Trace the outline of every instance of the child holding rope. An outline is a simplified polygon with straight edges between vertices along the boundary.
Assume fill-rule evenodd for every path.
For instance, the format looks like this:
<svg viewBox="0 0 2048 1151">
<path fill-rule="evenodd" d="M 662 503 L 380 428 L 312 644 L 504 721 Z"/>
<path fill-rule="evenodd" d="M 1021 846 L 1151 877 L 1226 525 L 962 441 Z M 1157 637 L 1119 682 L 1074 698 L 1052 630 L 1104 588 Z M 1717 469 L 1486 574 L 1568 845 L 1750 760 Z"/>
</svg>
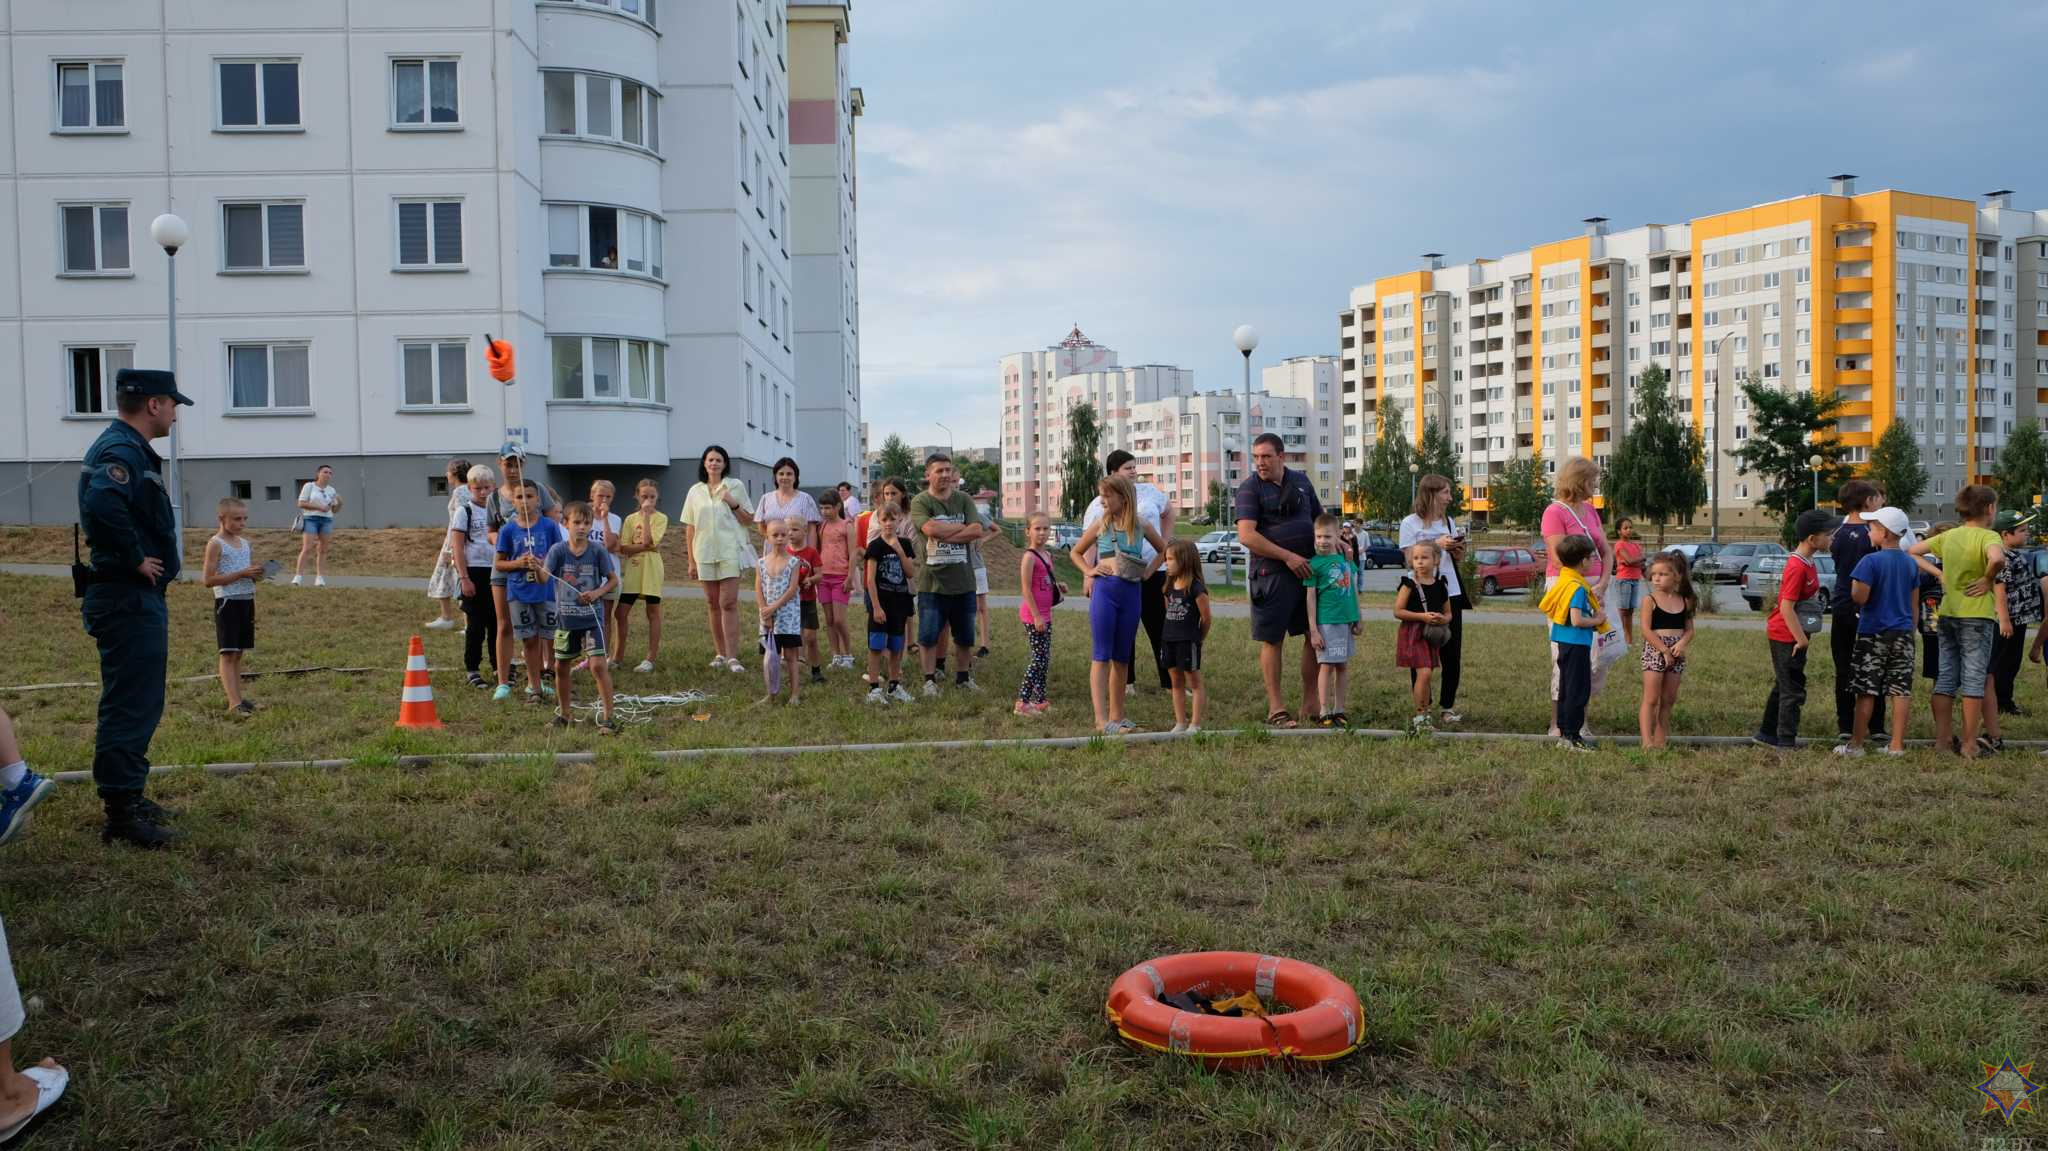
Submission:
<svg viewBox="0 0 2048 1151">
<path fill-rule="evenodd" d="M 603 734 L 617 734 L 612 681 L 608 663 L 604 622 L 607 595 L 617 584 L 616 568 L 610 554 L 593 539 L 594 513 L 588 504 L 573 501 L 565 509 L 568 539 L 549 548 L 543 567 L 554 584 L 557 606 L 557 628 L 554 634 L 557 710 L 550 726 L 565 728 L 571 724 L 573 661 L 588 647 L 587 665 L 598 686 L 602 708 L 598 726 Z"/>
<path fill-rule="evenodd" d="M 525 701 L 537 705 L 556 693 L 554 688 L 541 682 L 541 669 L 546 668 L 546 637 L 551 637 L 557 625 L 555 605 L 543 559 L 564 537 L 560 524 L 540 513 L 540 488 L 534 481 L 522 479 L 514 491 L 515 518 L 500 527 L 494 567 L 507 575 L 507 603 L 512 637 L 523 646 L 528 679 Z M 508 700 L 513 692 L 508 679 L 501 679 L 493 694 L 493 701 Z"/>
</svg>

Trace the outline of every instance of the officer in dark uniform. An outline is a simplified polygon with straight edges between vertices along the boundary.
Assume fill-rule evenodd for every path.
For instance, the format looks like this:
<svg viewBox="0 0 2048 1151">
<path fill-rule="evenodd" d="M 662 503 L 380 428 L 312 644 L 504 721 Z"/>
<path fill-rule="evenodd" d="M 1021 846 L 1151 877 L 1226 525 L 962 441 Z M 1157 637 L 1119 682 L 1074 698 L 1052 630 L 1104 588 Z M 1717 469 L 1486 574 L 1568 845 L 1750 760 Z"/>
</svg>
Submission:
<svg viewBox="0 0 2048 1151">
<path fill-rule="evenodd" d="M 165 591 L 180 573 L 181 555 L 163 463 L 149 441 L 168 434 L 177 417 L 177 407 L 193 403 L 178 390 L 171 372 L 124 368 L 116 377 L 117 417 L 97 439 L 85 455 L 78 490 L 80 520 L 90 551 L 91 569 L 84 594 L 83 620 L 100 653 L 102 682 L 93 765 L 94 778 L 107 813 L 103 839 L 155 848 L 179 837 L 165 825 L 170 814 L 144 796 L 148 772 L 147 751 L 165 704 L 168 644 Z"/>
</svg>

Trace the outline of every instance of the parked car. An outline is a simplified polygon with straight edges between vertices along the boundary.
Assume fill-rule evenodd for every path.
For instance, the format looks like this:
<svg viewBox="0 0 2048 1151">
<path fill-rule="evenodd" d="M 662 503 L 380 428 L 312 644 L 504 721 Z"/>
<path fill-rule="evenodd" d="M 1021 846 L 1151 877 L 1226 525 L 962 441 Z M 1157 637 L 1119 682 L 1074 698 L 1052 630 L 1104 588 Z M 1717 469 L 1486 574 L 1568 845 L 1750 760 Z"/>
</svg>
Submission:
<svg viewBox="0 0 2048 1151">
<path fill-rule="evenodd" d="M 1488 596 L 1496 595 L 1506 590 L 1526 589 L 1541 581 L 1545 566 L 1528 548 L 1489 548 L 1479 548 L 1475 553 L 1476 573 L 1480 580 L 1483 593 Z"/>
<path fill-rule="evenodd" d="M 1072 524 L 1053 524 L 1051 528 L 1049 541 L 1054 550 L 1069 551 L 1079 541 L 1083 534 L 1083 530 L 1080 526 Z"/>
<path fill-rule="evenodd" d="M 1367 532 L 1358 536 L 1361 569 L 1371 570 L 1383 567 L 1403 567 L 1406 561 L 1400 548 L 1392 537 L 1372 532 Z"/>
<path fill-rule="evenodd" d="M 1738 584 L 1744 572 L 1748 570 L 1760 559 L 1771 556 L 1783 557 L 1787 550 L 1776 542 L 1734 542 L 1721 544 L 1718 550 L 1694 565 L 1695 571 L 1706 571 L 1715 584 Z"/>
<path fill-rule="evenodd" d="M 1198 555 L 1202 562 L 1220 564 L 1227 561 L 1240 565 L 1247 564 L 1250 554 L 1248 549 L 1238 541 L 1236 529 L 1211 531 L 1195 541 Z"/>
<path fill-rule="evenodd" d="M 1765 610 L 1767 604 L 1775 604 L 1787 556 L 1782 553 L 1760 557 L 1739 577 L 1738 584 L 1741 594 L 1752 610 Z M 1816 570 L 1823 599 L 1831 597 L 1836 579 L 1836 570 L 1832 556 L 1822 552 L 1814 557 Z"/>
</svg>

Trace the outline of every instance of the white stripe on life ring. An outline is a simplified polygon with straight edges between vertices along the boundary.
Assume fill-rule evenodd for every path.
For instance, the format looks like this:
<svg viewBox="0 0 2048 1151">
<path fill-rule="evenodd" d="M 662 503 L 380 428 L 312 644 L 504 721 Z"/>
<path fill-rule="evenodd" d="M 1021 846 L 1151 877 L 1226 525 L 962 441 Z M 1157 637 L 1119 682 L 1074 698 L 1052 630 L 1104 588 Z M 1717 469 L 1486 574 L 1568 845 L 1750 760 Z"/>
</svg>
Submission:
<svg viewBox="0 0 2048 1151">
<path fill-rule="evenodd" d="M 1191 1048 L 1192 1039 L 1191 1026 L 1187 1012 L 1177 1010 L 1168 1032 L 1168 1051 L 1174 1054 L 1187 1054 Z"/>
<path fill-rule="evenodd" d="M 1274 987 L 1280 958 L 1272 956 L 1262 956 L 1257 966 L 1255 976 L 1255 993 L 1261 1002 L 1269 1005 L 1274 995 Z"/>
<path fill-rule="evenodd" d="M 1325 999 L 1317 1006 L 1327 1006 L 1335 1009 L 1345 1021 L 1346 1031 L 1346 1047 L 1355 1045 L 1358 1040 L 1356 1019 L 1348 1004 L 1335 999 Z"/>
<path fill-rule="evenodd" d="M 1163 981 L 1153 964 L 1147 963 L 1140 966 L 1140 971 L 1147 976 L 1152 986 L 1155 997 L 1164 996 L 1165 990 Z"/>
</svg>

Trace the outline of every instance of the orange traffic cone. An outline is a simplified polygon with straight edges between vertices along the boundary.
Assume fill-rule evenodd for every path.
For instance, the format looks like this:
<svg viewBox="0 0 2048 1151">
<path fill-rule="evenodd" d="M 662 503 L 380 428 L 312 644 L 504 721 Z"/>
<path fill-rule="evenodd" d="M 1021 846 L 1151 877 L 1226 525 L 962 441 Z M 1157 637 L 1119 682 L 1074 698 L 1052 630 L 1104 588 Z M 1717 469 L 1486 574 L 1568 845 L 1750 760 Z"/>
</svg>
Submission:
<svg viewBox="0 0 2048 1151">
<path fill-rule="evenodd" d="M 409 655 L 407 662 L 399 716 L 395 726 L 399 728 L 440 728 L 444 726 L 438 717 L 421 637 L 415 634 L 411 639 Z"/>
</svg>

